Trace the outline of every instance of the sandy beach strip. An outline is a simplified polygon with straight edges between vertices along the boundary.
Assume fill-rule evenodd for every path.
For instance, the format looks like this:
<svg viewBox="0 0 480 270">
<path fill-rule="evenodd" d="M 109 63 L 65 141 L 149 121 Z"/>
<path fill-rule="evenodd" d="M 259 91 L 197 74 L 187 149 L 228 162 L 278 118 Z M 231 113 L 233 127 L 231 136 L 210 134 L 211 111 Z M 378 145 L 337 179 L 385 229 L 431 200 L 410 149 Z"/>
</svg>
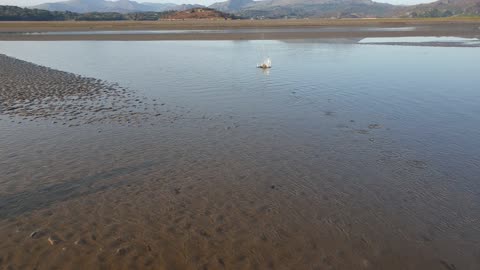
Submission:
<svg viewBox="0 0 480 270">
<path fill-rule="evenodd" d="M 284 20 L 235 20 L 231 21 L 209 20 L 137 22 L 127 21 L 103 22 L 0 22 L 0 40 L 117 40 L 247 40 L 270 39 L 305 39 L 328 38 L 398 37 L 407 36 L 447 36 L 480 37 L 480 19 L 472 18 L 464 18 L 448 19 L 442 18 L 440 19 L 352 19 L 340 20 L 336 19 Z M 75 33 L 63 34 L 58 32 L 92 31 L 131 31 L 133 30 L 143 30 L 147 31 L 164 30 L 224 30 L 226 31 L 186 32 L 142 33 L 136 34 L 122 32 L 116 33 L 84 33 L 76 35 Z M 42 32 L 57 32 L 52 34 L 32 35 L 25 33 L 40 33 Z M 255 31 L 241 31 L 255 28 Z"/>
</svg>

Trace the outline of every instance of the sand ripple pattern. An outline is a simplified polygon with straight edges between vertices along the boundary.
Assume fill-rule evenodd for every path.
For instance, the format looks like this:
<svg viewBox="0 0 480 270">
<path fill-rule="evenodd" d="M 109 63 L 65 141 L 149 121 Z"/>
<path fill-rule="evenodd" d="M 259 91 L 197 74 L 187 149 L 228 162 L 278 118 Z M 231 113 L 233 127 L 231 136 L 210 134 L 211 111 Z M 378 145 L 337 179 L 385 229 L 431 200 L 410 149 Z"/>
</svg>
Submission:
<svg viewBox="0 0 480 270">
<path fill-rule="evenodd" d="M 175 121 L 180 116 L 156 100 L 138 96 L 132 91 L 115 84 L 92 78 L 85 77 L 66 72 L 56 70 L 6 56 L 0 54 L 0 115 L 6 115 L 10 117 L 10 121 L 20 123 L 27 121 L 46 120 L 52 120 L 53 124 L 76 126 L 84 124 L 103 123 L 127 125 L 138 125 L 160 117 L 169 121 Z"/>
</svg>

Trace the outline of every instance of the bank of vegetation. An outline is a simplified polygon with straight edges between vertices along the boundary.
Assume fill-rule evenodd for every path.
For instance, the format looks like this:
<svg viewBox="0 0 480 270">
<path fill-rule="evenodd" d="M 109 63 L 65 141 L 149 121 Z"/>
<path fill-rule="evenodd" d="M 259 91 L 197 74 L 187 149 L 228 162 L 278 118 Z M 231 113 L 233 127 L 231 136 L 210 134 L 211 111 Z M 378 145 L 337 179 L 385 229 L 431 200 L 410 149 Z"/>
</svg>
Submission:
<svg viewBox="0 0 480 270">
<path fill-rule="evenodd" d="M 14 6 L 0 6 L 0 21 L 120 21 L 124 20 L 143 21 L 153 21 L 163 19 L 176 19 L 174 18 L 184 19 L 189 18 L 188 14 L 192 14 L 192 18 L 198 18 L 198 14 L 210 14 L 212 19 L 235 19 L 236 17 L 230 14 L 216 11 L 212 9 L 204 8 L 197 8 L 185 11 L 174 11 L 152 12 L 138 12 L 125 14 L 113 12 L 100 12 L 78 13 L 67 11 L 52 11 L 37 9 L 22 8 Z M 207 19 L 210 17 L 204 17 Z"/>
</svg>

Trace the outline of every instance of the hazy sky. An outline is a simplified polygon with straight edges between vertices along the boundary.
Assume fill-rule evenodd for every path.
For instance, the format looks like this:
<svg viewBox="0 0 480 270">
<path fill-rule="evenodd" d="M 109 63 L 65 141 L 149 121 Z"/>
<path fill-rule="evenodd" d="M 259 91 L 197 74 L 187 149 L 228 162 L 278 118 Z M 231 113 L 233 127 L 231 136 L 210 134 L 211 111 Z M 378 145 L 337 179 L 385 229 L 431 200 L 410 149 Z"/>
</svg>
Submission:
<svg viewBox="0 0 480 270">
<path fill-rule="evenodd" d="M 47 2 L 59 2 L 62 0 L 0 0 L 0 5 L 10 5 L 25 6 L 29 6 Z M 137 0 L 137 2 L 147 2 L 170 3 L 175 3 L 179 4 L 186 3 L 194 3 L 208 5 L 215 2 L 220 2 L 225 0 Z M 423 3 L 432 2 L 436 0 L 375 0 L 373 1 L 395 4 L 410 4 Z"/>
</svg>

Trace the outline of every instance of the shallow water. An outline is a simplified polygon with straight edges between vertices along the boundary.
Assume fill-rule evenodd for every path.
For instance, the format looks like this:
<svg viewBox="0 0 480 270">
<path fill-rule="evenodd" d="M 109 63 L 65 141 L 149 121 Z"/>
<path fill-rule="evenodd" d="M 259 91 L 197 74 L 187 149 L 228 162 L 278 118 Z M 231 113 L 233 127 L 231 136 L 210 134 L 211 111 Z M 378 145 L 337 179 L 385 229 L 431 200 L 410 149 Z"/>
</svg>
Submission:
<svg viewBox="0 0 480 270">
<path fill-rule="evenodd" d="M 449 37 L 423 37 L 388 37 L 366 38 L 362 39 L 357 43 L 364 44 L 390 44 L 413 45 L 443 45 L 447 44 L 455 46 L 480 46 L 480 39 L 476 38 Z"/>
<path fill-rule="evenodd" d="M 189 34 L 216 33 L 220 34 L 231 33 L 274 33 L 283 32 L 281 33 L 290 32 L 304 32 L 308 33 L 317 32 L 345 32 L 358 31 L 373 32 L 396 31 L 402 32 L 407 31 L 413 31 L 417 29 L 416 27 L 309 27 L 301 28 L 295 27 L 297 28 L 265 28 L 259 29 L 253 28 L 214 30 L 128 30 L 106 31 L 57 31 L 35 32 L 26 32 L 20 34 L 27 35 L 109 35 L 126 34 L 130 35 L 169 34 Z M 6 34 L 19 34 L 19 32 L 12 32 Z"/>
<path fill-rule="evenodd" d="M 141 95 L 163 102 L 179 115 L 177 121 L 137 127 L 109 125 L 87 125 L 69 128 L 47 122 L 13 123 L 0 115 L 0 143 L 0 230 L 0 266 L 78 269 L 80 261 L 91 268 L 215 269 L 478 269 L 480 265 L 480 228 L 480 186 L 478 175 L 480 168 L 480 100 L 478 66 L 480 55 L 479 48 L 411 47 L 313 41 L 176 41 L 120 42 L 77 41 L 73 42 L 0 42 L 0 53 L 57 69 L 118 83 Z M 33 239 L 28 236 L 35 230 L 57 234 L 62 241 L 58 245 L 50 246 L 45 238 Z M 272 58 L 273 68 L 265 72 L 254 67 L 267 55 Z M 56 259 L 46 261 L 45 255 Z"/>
</svg>

